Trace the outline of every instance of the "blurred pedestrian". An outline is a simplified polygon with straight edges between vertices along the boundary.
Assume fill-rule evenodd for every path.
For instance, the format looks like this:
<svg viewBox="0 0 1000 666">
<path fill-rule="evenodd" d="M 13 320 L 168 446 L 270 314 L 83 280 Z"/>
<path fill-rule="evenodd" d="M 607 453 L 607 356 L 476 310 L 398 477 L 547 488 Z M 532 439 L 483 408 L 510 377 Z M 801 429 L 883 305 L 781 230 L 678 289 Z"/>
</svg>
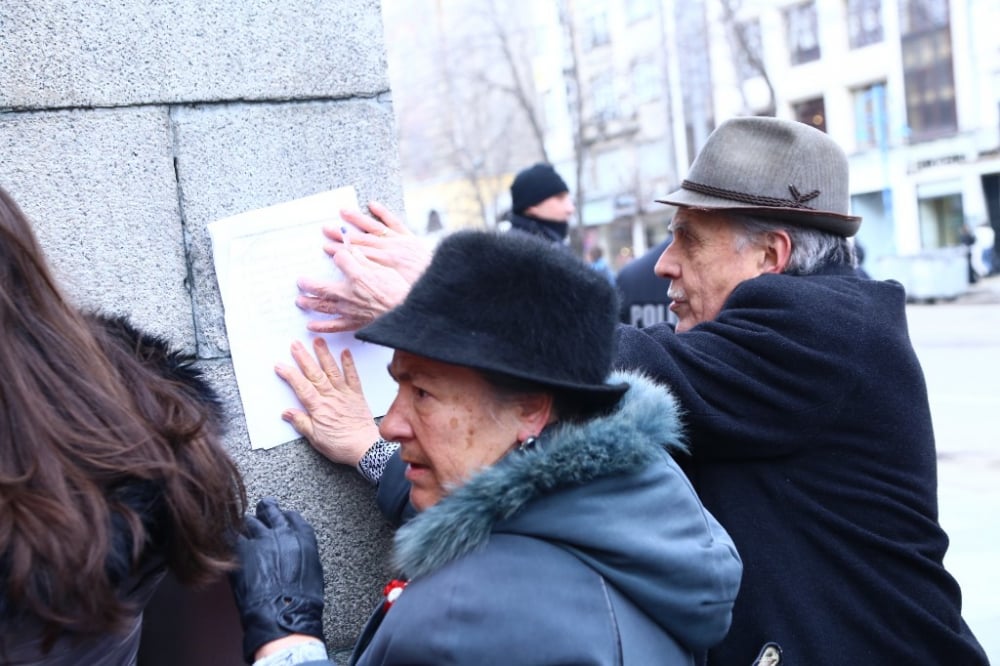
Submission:
<svg viewBox="0 0 1000 666">
<path fill-rule="evenodd" d="M 959 240 L 964 248 L 967 266 L 967 279 L 969 284 L 973 284 L 977 282 L 979 278 L 978 274 L 973 266 L 972 249 L 976 242 L 976 236 L 967 224 L 962 224 L 959 236 Z"/>
<path fill-rule="evenodd" d="M 615 278 L 614 274 L 603 254 L 603 249 L 598 245 L 592 245 L 589 249 L 587 253 L 588 262 L 592 268 L 607 279 L 609 283 L 614 284 Z"/>
<path fill-rule="evenodd" d="M 510 223 L 513 230 L 541 237 L 552 242 L 561 244 L 565 243 L 568 233 L 568 223 L 575 211 L 575 207 L 567 185 L 551 165 L 544 163 L 537 163 L 518 172 L 510 187 L 512 205 Z"/>
<path fill-rule="evenodd" d="M 672 223 L 673 241 L 657 262 L 656 273 L 670 282 L 671 309 L 679 317 L 676 327 L 619 328 L 617 365 L 642 370 L 672 388 L 685 410 L 692 455 L 681 462 L 705 504 L 730 532 L 747 565 L 728 636 L 708 654 L 708 664 L 746 664 L 769 642 L 789 664 L 987 664 L 984 652 L 961 616 L 961 588 L 943 564 L 949 541 L 938 520 L 935 442 L 924 376 L 907 332 L 905 289 L 896 282 L 860 279 L 851 241 L 861 221 L 849 213 L 848 163 L 845 153 L 827 134 L 801 122 L 764 117 L 741 117 L 724 122 L 710 136 L 680 188 L 661 201 L 677 207 Z"/>
</svg>

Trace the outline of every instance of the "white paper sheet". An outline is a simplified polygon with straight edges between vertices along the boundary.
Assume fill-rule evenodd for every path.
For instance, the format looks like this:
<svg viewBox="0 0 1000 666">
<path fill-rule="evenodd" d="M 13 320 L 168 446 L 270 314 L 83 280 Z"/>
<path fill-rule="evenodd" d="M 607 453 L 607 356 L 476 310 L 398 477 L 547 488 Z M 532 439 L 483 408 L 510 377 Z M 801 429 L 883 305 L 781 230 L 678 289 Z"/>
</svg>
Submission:
<svg viewBox="0 0 1000 666">
<path fill-rule="evenodd" d="M 338 215 L 341 208 L 358 208 L 354 187 L 343 188 L 217 220 L 208 225 L 213 247 L 214 262 L 223 303 L 231 354 L 252 448 L 270 448 L 299 438 L 295 430 L 280 417 L 283 408 L 299 405 L 293 391 L 274 373 L 274 364 L 283 362 L 295 365 L 289 350 L 293 340 L 301 340 L 310 349 L 316 334 L 306 330 L 307 321 L 320 315 L 303 313 L 295 304 L 299 277 L 338 279 L 343 276 L 322 249 L 325 239 L 321 229 L 328 224 L 345 224 Z M 385 369 L 392 356 L 391 350 L 355 339 L 352 333 L 323 334 L 339 363 L 340 351 L 347 346 L 353 354 L 373 415 L 385 414 L 397 389 Z"/>
</svg>

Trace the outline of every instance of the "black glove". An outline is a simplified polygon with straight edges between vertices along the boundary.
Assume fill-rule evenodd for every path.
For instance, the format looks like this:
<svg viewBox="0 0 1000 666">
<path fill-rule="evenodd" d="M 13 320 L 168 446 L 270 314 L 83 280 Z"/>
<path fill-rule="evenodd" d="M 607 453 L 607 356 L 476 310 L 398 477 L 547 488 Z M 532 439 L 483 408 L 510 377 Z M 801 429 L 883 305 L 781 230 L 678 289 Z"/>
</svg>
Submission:
<svg viewBox="0 0 1000 666">
<path fill-rule="evenodd" d="M 266 498 L 257 503 L 256 517 L 245 516 L 245 535 L 239 535 L 236 550 L 240 568 L 230 573 L 230 581 L 244 632 L 243 649 L 246 662 L 252 664 L 255 652 L 265 643 L 294 633 L 309 635 L 323 641 L 324 580 L 314 529 L 295 511 L 282 511 L 274 499 Z"/>
</svg>

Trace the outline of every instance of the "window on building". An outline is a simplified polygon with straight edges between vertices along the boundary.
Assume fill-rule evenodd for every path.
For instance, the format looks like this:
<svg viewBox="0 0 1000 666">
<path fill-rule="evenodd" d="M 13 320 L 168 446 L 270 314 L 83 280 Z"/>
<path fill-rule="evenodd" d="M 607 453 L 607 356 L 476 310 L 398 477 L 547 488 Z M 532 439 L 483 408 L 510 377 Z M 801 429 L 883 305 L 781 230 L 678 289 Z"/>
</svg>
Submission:
<svg viewBox="0 0 1000 666">
<path fill-rule="evenodd" d="M 662 83 L 659 69 L 651 57 L 638 59 L 633 63 L 631 72 L 632 84 L 632 93 L 636 102 L 641 103 L 659 99 L 662 95 Z"/>
<path fill-rule="evenodd" d="M 634 22 L 651 17 L 653 13 L 653 0 L 625 0 L 625 12 L 628 23 Z"/>
<path fill-rule="evenodd" d="M 677 26 L 678 51 L 677 55 L 680 78 L 684 83 L 681 90 L 685 126 L 687 165 L 691 164 L 689 159 L 700 150 L 715 124 L 713 112 L 714 106 L 708 38 L 708 32 L 705 14 L 697 3 L 683 2 L 675 4 L 675 18 Z M 759 49 L 759 22 L 753 22 L 756 27 L 757 42 Z M 744 84 L 746 78 L 739 81 Z M 741 66 L 737 59 L 737 67 Z"/>
<path fill-rule="evenodd" d="M 883 41 L 882 8 L 882 0 L 847 0 L 847 12 L 849 43 L 852 49 L 858 48 Z"/>
<path fill-rule="evenodd" d="M 657 177 L 662 175 L 667 161 L 669 143 L 667 139 L 661 139 L 651 142 L 638 144 L 637 149 L 637 166 L 639 174 L 647 178 Z"/>
<path fill-rule="evenodd" d="M 785 10 L 786 36 L 790 52 L 791 64 L 796 65 L 820 59 L 820 49 L 818 35 L 818 23 L 816 6 L 814 2 L 809 2 L 803 4 L 791 6 Z"/>
<path fill-rule="evenodd" d="M 606 12 L 600 11 L 585 17 L 583 25 L 582 43 L 584 50 L 590 50 L 600 46 L 607 45 L 610 41 L 610 36 Z"/>
<path fill-rule="evenodd" d="M 608 120 L 617 116 L 617 107 L 614 89 L 614 80 L 611 72 L 603 72 L 590 80 L 590 96 L 592 115 L 593 120 Z"/>
<path fill-rule="evenodd" d="M 608 207 L 602 216 L 606 218 L 602 220 L 592 217 L 588 220 L 588 224 L 596 224 L 610 221 L 610 214 L 613 208 L 613 193 L 619 189 L 622 174 L 630 173 L 632 169 L 624 152 L 620 150 L 608 150 L 603 152 L 596 152 L 591 155 L 591 176 L 587 185 L 588 195 L 605 196 L 609 198 L 604 202 Z"/>
<path fill-rule="evenodd" d="M 950 29 L 948 14 L 948 0 L 900 0 L 901 43 L 908 128 L 911 141 L 931 138 L 955 132 L 957 128 L 957 118 Z"/>
<path fill-rule="evenodd" d="M 886 93 L 886 85 L 884 81 L 861 88 L 855 89 L 852 93 L 854 105 L 855 133 L 856 144 L 859 149 L 882 147 L 886 146 L 888 141 L 888 131 Z"/>
<path fill-rule="evenodd" d="M 964 220 L 963 203 L 961 194 L 946 195 L 929 197 L 920 197 L 918 201 L 918 210 L 921 238 L 922 248 L 936 248 L 960 245 L 959 232 Z"/>
<path fill-rule="evenodd" d="M 565 104 L 556 91 L 550 89 L 545 91 L 542 95 L 542 103 L 540 106 L 540 116 L 539 121 L 542 127 L 550 127 L 558 123 L 562 115 L 566 112 Z"/>
<path fill-rule="evenodd" d="M 806 100 L 792 106 L 797 121 L 810 125 L 826 132 L 825 115 L 825 106 L 823 97 Z"/>
<path fill-rule="evenodd" d="M 900 30 L 903 35 L 925 31 L 949 25 L 949 0 L 899 0 L 899 10 Z"/>
</svg>

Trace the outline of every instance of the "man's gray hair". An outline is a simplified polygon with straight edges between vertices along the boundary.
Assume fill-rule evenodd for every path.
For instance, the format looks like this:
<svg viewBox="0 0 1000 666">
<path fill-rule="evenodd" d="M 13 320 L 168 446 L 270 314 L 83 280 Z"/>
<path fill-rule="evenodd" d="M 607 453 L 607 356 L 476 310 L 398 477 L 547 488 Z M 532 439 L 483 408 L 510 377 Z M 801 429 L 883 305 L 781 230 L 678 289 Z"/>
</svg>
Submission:
<svg viewBox="0 0 1000 666">
<path fill-rule="evenodd" d="M 791 252 L 788 264 L 784 270 L 785 274 L 802 275 L 813 273 L 826 266 L 837 265 L 857 268 L 858 262 L 854 244 L 848 238 L 816 229 L 807 228 L 790 223 L 727 211 L 729 218 L 743 228 L 737 239 L 737 250 L 741 250 L 748 246 L 762 243 L 766 234 L 781 231 L 787 232 L 791 240 Z"/>
</svg>

